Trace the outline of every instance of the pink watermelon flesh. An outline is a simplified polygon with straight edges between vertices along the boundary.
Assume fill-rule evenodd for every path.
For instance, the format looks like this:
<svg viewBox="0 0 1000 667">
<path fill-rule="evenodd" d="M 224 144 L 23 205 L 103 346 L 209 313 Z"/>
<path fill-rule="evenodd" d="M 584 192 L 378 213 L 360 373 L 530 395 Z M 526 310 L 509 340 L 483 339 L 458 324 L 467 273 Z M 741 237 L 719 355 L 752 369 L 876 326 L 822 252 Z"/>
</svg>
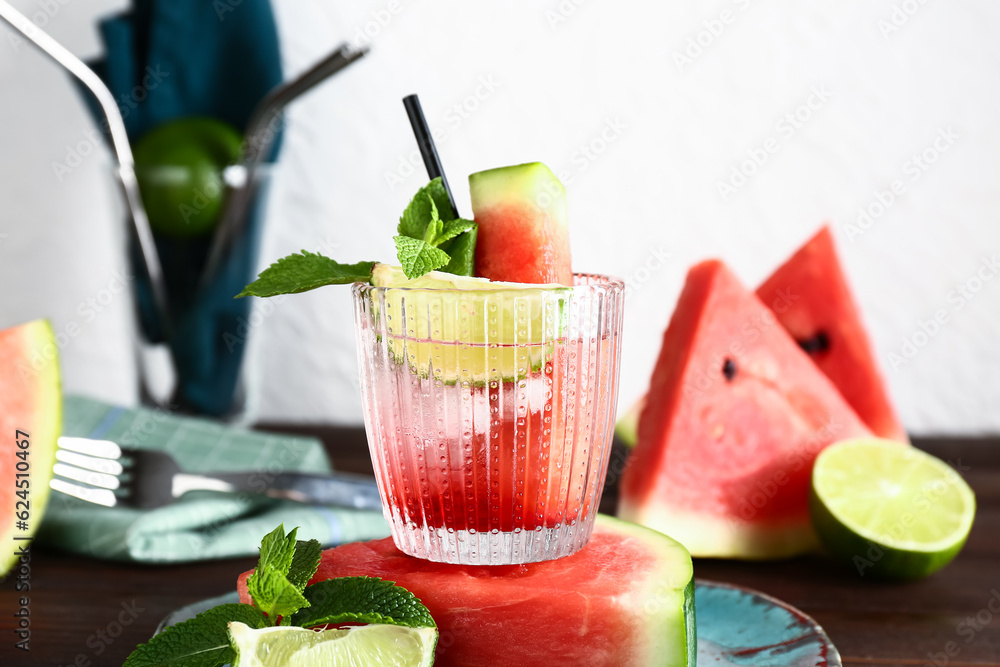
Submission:
<svg viewBox="0 0 1000 667">
<path fill-rule="evenodd" d="M 646 405 L 639 420 L 637 443 L 622 477 L 619 517 L 649 526 L 681 541 L 694 556 L 762 558 L 790 556 L 809 550 L 816 544 L 808 513 L 808 490 L 812 464 L 817 454 L 831 442 L 849 437 L 870 435 L 870 431 L 759 299 L 744 288 L 721 262 L 713 260 L 693 266 L 663 340 Z"/>
<path fill-rule="evenodd" d="M 838 259 L 832 235 L 828 227 L 824 227 L 757 289 L 757 296 L 773 310 L 781 324 L 837 387 L 842 395 L 874 433 L 881 437 L 907 442 L 908 438 L 893 408 L 860 316 Z"/>
<path fill-rule="evenodd" d="M 59 367 L 57 349 L 50 324 L 44 320 L 37 320 L 0 331 L 0 431 L 3 435 L 3 444 L 0 448 L 0 505 L 3 509 L 0 536 L 3 545 L 10 545 L 0 556 L 0 576 L 9 571 L 19 559 L 18 546 L 27 546 L 42 520 L 49 496 L 48 484 L 52 476 L 56 443 L 61 427 L 61 399 Z M 18 514 L 27 515 L 26 523 L 20 524 Z"/>
<path fill-rule="evenodd" d="M 873 351 L 837 256 L 832 236 L 828 227 L 824 227 L 757 289 L 757 296 L 770 307 L 781 324 L 836 386 L 849 404 L 874 433 L 884 438 L 907 442 L 908 438 L 893 408 L 888 391 L 879 372 Z M 622 417 L 616 427 L 616 435 L 628 446 L 635 446 L 638 417 L 647 399 L 644 395 Z"/>
<path fill-rule="evenodd" d="M 548 283 L 573 284 L 566 207 L 566 193 L 562 185 L 547 167 L 539 162 L 477 172 L 469 177 L 472 206 L 478 229 L 475 263 L 476 275 L 496 281 L 527 283 Z"/>
<path fill-rule="evenodd" d="M 639 665 L 694 665 L 693 571 L 690 556 L 680 544 L 651 530 L 599 515 L 590 543 L 580 552 L 564 558 L 532 564 L 495 567 L 450 565 L 409 557 L 398 550 L 390 538 L 344 545 L 324 552 L 317 572 L 310 583 L 343 576 L 373 576 L 392 581 L 414 593 L 428 608 L 440 631 L 435 665 L 545 667 L 560 665 L 622 666 Z M 250 602 L 245 583 L 249 571 L 237 580 L 241 601 Z"/>
</svg>

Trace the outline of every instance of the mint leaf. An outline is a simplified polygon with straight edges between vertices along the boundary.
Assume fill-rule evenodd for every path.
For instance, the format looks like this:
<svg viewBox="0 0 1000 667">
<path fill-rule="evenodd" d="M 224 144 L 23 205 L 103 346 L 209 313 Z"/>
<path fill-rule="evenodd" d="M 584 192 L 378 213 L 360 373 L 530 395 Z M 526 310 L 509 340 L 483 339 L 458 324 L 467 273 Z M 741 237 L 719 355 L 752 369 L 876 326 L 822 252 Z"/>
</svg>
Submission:
<svg viewBox="0 0 1000 667">
<path fill-rule="evenodd" d="M 261 611 L 248 604 L 234 603 L 217 606 L 199 614 L 194 618 L 166 628 L 147 642 L 138 646 L 125 661 L 123 667 L 219 667 L 233 661 L 236 656 L 230 644 L 227 628 L 229 621 L 239 621 L 255 629 L 266 628 L 268 624 Z"/>
<path fill-rule="evenodd" d="M 431 221 L 440 219 L 439 212 L 431 196 L 421 189 L 413 198 L 404 211 L 400 219 L 397 230 L 400 235 L 420 239 L 424 237 L 425 230 Z"/>
<path fill-rule="evenodd" d="M 251 592 L 254 605 L 268 617 L 274 624 L 280 615 L 282 619 L 281 625 L 288 625 L 293 614 L 304 607 L 308 607 L 310 603 L 303 595 L 301 591 L 282 573 L 272 567 L 258 567 L 252 576 L 256 582 L 257 595 Z M 248 588 L 250 582 L 248 578 Z"/>
<path fill-rule="evenodd" d="M 300 254 L 292 254 L 280 259 L 263 271 L 255 281 L 245 287 L 236 298 L 248 296 L 268 297 L 283 294 L 289 294 L 302 292 L 326 285 L 369 281 L 373 262 L 360 262 L 353 264 L 341 264 L 322 255 L 303 250 Z"/>
<path fill-rule="evenodd" d="M 453 239 L 442 244 L 439 248 L 450 256 L 450 262 L 440 270 L 449 273 L 462 276 L 475 276 L 475 252 L 478 230 L 477 224 L 473 223 L 470 228 Z"/>
<path fill-rule="evenodd" d="M 297 527 L 285 535 L 283 523 L 262 539 L 259 560 L 254 572 L 247 580 L 248 590 L 255 606 L 273 620 L 280 616 L 285 619 L 300 608 L 309 605 L 301 593 L 301 589 L 287 577 L 292 569 L 297 543 L 295 539 Z M 301 577 L 301 573 L 296 573 L 296 578 Z M 311 571 L 305 581 L 313 575 Z"/>
<path fill-rule="evenodd" d="M 438 239 L 444 228 L 444 222 L 439 219 L 433 219 L 428 224 L 425 230 L 422 240 L 431 245 L 436 247 L 439 243 Z"/>
<path fill-rule="evenodd" d="M 433 245 L 438 245 L 432 239 L 427 237 L 427 230 L 430 223 L 440 220 L 445 223 L 454 220 L 456 216 L 450 204 L 447 192 L 440 177 L 431 181 L 417 192 L 408 205 L 400 219 L 397 229 L 399 235 L 417 239 L 422 239 Z"/>
<path fill-rule="evenodd" d="M 394 240 L 397 250 L 397 256 L 405 275 L 411 279 L 417 278 L 425 274 L 448 264 L 451 259 L 448 254 L 422 240 L 412 238 L 405 236 L 395 236 Z"/>
<path fill-rule="evenodd" d="M 397 227 L 398 235 L 395 239 L 398 259 L 408 277 L 413 279 L 439 268 L 457 275 L 470 276 L 474 275 L 474 255 L 477 236 L 475 222 L 457 218 L 441 178 L 436 178 L 418 191 L 404 210 Z M 262 272 L 257 279 L 243 289 L 236 298 L 251 296 L 265 297 L 303 292 L 327 285 L 369 281 L 373 262 L 360 262 L 353 264 L 342 264 L 322 255 L 303 250 L 280 259 Z"/>
<path fill-rule="evenodd" d="M 301 592 L 315 573 L 318 567 L 321 558 L 322 546 L 316 539 L 305 541 L 298 541 L 295 546 L 294 553 L 287 579 Z"/>
<path fill-rule="evenodd" d="M 475 221 L 460 219 L 453 220 L 442 223 L 442 228 L 438 233 L 435 240 L 434 245 L 440 247 L 443 243 L 477 227 Z"/>
<path fill-rule="evenodd" d="M 292 616 L 292 623 L 304 627 L 312 627 L 328 623 L 335 624 L 352 622 L 365 623 L 379 623 L 417 627 L 437 627 L 428 610 L 413 593 L 391 582 L 372 577 L 344 577 L 322 581 L 306 588 L 304 593 L 311 605 Z"/>
<path fill-rule="evenodd" d="M 258 568 L 274 568 L 283 576 L 288 573 L 292 563 L 297 542 L 295 538 L 298 528 L 293 528 L 286 536 L 282 523 L 276 528 L 263 538 L 259 551 Z"/>
<path fill-rule="evenodd" d="M 447 222 L 456 218 L 456 214 L 452 209 L 447 192 L 444 186 L 442 178 L 438 177 L 429 182 L 421 191 L 430 196 L 434 203 L 438 212 L 440 219 Z"/>
</svg>

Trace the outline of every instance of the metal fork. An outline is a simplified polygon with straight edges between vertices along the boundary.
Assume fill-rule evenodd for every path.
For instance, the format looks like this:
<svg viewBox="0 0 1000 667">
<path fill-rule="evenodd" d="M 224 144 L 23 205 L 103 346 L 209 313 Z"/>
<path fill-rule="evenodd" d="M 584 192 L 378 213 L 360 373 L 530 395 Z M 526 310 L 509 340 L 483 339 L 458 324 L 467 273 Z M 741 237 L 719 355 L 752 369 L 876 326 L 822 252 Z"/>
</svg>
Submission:
<svg viewBox="0 0 1000 667">
<path fill-rule="evenodd" d="M 111 507 L 119 506 L 146 509 L 161 507 L 191 491 L 200 490 L 255 494 L 307 503 L 323 504 L 365 510 L 381 510 L 382 506 L 376 482 L 367 476 L 342 473 L 323 475 L 295 472 L 282 472 L 255 471 L 194 474 L 183 472 L 172 456 L 161 451 L 121 447 L 112 441 L 63 436 L 59 438 L 53 477 L 50 488 L 91 503 Z"/>
</svg>

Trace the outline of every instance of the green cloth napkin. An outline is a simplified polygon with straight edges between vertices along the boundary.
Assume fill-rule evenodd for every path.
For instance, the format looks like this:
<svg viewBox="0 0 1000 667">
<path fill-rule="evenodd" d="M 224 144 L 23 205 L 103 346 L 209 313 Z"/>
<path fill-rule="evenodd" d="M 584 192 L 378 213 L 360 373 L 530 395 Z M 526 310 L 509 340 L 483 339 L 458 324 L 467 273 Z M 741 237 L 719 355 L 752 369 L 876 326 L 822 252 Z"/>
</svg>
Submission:
<svg viewBox="0 0 1000 667">
<path fill-rule="evenodd" d="M 380 513 L 301 504 L 246 494 L 192 492 L 171 504 L 154 510 L 100 507 L 54 491 L 37 538 L 38 542 L 83 555 L 105 559 L 154 563 L 172 563 L 255 555 L 262 537 L 283 522 L 287 530 L 299 525 L 298 539 L 316 539 L 326 546 L 388 536 L 388 526 Z M 186 472 L 253 470 L 323 472 L 332 469 L 321 445 L 317 439 L 242 430 L 203 419 L 177 416 L 146 408 L 126 409 L 79 396 L 67 396 L 64 400 L 63 435 L 111 440 L 121 445 L 169 452 Z"/>
</svg>

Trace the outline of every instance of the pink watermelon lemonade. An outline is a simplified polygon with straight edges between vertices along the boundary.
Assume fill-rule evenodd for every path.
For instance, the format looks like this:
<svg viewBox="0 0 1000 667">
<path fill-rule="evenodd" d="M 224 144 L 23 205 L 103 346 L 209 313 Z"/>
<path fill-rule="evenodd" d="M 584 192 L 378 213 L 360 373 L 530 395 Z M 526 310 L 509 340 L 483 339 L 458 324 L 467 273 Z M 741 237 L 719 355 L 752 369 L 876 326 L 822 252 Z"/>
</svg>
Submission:
<svg viewBox="0 0 1000 667">
<path fill-rule="evenodd" d="M 362 391 L 369 442 L 386 514 L 396 545 L 407 554 L 443 562 L 494 565 L 546 560 L 574 553 L 589 540 L 607 465 L 616 404 L 623 284 L 618 280 L 578 275 L 575 287 L 518 285 L 475 279 L 460 279 L 478 289 L 437 289 L 432 272 L 414 287 L 375 287 L 359 284 L 354 287 Z"/>
<path fill-rule="evenodd" d="M 399 430 L 383 430 L 379 435 L 395 462 L 398 484 L 390 485 L 383 470 L 384 483 L 390 491 L 392 505 L 401 508 L 406 516 L 421 517 L 428 527 L 484 533 L 494 530 L 505 532 L 554 528 L 580 518 L 581 510 L 589 513 L 589 499 L 586 494 L 596 480 L 600 466 L 593 466 L 587 447 L 589 438 L 569 443 L 558 426 L 568 417 L 562 393 L 549 390 L 561 380 L 555 376 L 555 364 L 547 363 L 544 368 L 518 382 L 496 381 L 485 387 L 463 388 L 456 384 L 398 395 L 388 391 L 384 397 L 395 414 L 431 415 L 433 419 L 404 423 Z M 468 419 L 450 424 L 434 419 L 435 405 L 461 402 L 471 403 L 471 424 Z M 589 433 L 595 426 L 593 412 L 581 415 L 577 429 Z M 521 391 L 533 407 L 517 408 L 511 398 Z M 569 349 L 578 350 L 582 342 L 556 343 L 557 356 Z M 379 387 L 393 387 L 393 378 L 383 377 Z M 439 456 L 438 465 L 426 465 L 425 458 Z M 607 350 L 599 354 L 605 364 L 611 358 Z M 612 343 L 607 338 L 596 343 L 606 347 Z M 560 437 L 554 438 L 553 422 Z M 572 474 L 577 468 L 584 470 L 580 475 Z"/>
</svg>

